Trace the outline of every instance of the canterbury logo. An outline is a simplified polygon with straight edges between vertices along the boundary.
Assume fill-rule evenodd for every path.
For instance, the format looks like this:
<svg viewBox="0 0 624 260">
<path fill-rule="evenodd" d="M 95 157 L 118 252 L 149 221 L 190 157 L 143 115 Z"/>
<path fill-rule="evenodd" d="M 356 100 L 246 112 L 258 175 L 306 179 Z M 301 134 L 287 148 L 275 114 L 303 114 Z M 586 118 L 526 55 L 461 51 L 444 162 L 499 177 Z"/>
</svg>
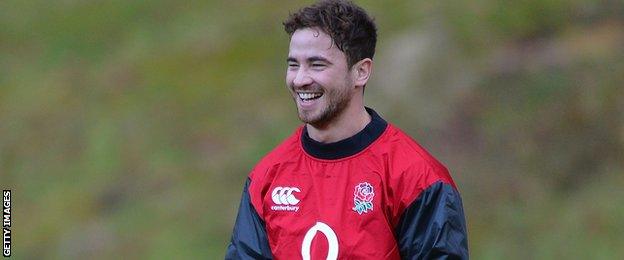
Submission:
<svg viewBox="0 0 624 260">
<path fill-rule="evenodd" d="M 296 205 L 301 201 L 295 197 L 293 193 L 294 192 L 300 192 L 300 189 L 295 187 L 277 187 L 275 188 L 274 188 L 271 195 L 272 199 L 273 202 L 277 205 L 286 205 L 284 206 L 292 205 Z"/>
</svg>

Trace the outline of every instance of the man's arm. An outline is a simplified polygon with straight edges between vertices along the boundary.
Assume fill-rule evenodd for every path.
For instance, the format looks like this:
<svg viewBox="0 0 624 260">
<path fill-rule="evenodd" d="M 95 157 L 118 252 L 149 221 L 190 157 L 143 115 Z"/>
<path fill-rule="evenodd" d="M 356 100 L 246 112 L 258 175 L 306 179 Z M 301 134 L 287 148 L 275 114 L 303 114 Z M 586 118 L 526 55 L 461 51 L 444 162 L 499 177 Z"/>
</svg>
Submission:
<svg viewBox="0 0 624 260">
<path fill-rule="evenodd" d="M 236 221 L 232 235 L 231 240 L 226 252 L 225 259 L 272 259 L 272 255 L 270 249 L 264 221 L 262 220 L 252 204 L 248 189 L 250 184 L 251 180 L 247 179 L 244 187 L 242 196 Z"/>
<path fill-rule="evenodd" d="M 395 230 L 397 241 L 402 259 L 468 259 L 467 234 L 464 214 L 460 195 L 454 187 L 449 184 L 440 181 L 434 183 L 422 192 L 419 196 L 403 213 Z"/>
</svg>

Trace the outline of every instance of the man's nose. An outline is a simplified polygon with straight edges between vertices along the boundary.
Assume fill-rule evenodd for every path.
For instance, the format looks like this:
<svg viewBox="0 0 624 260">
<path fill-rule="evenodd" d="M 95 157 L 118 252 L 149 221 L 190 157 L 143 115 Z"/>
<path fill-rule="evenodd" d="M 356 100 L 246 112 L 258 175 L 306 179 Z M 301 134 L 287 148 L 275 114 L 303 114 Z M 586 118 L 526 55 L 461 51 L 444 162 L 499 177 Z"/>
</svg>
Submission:
<svg viewBox="0 0 624 260">
<path fill-rule="evenodd" d="M 304 87 L 308 85 L 312 84 L 312 79 L 305 69 L 301 68 L 297 71 L 297 73 L 293 81 L 293 83 L 294 87 L 298 87 L 299 88 Z"/>
</svg>

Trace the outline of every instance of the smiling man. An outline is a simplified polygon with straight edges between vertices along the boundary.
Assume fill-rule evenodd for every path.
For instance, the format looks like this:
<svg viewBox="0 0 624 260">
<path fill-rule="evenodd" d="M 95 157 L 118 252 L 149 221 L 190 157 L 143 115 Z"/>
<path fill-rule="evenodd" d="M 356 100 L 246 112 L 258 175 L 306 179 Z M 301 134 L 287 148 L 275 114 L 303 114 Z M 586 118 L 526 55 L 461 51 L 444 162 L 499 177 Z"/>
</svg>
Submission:
<svg viewBox="0 0 624 260">
<path fill-rule="evenodd" d="M 288 58 L 288 67 L 286 75 L 286 82 L 296 104 L 300 119 L 308 125 L 307 131 L 311 138 L 317 141 L 325 143 L 335 142 L 349 137 L 363 129 L 370 120 L 370 115 L 366 112 L 363 101 L 363 89 L 372 71 L 372 53 L 352 64 L 353 61 L 349 61 L 345 53 L 338 48 L 331 37 L 320 28 L 316 27 L 308 27 L 298 28 L 293 20 L 290 24 L 286 24 L 288 32 L 292 34 Z M 374 27 L 370 27 L 371 31 L 374 31 Z M 374 42 L 368 44 L 374 46 Z"/>
<path fill-rule="evenodd" d="M 468 259 L 466 227 L 460 195 L 447 169 L 400 129 L 382 119 L 374 110 L 364 106 L 364 89 L 372 73 L 376 39 L 376 25 L 363 9 L 347 1 L 319 1 L 294 13 L 284 22 L 285 30 L 291 36 L 287 61 L 286 85 L 295 103 L 299 117 L 305 124 L 261 160 L 251 172 L 245 184 L 236 222 L 225 259 Z"/>
</svg>

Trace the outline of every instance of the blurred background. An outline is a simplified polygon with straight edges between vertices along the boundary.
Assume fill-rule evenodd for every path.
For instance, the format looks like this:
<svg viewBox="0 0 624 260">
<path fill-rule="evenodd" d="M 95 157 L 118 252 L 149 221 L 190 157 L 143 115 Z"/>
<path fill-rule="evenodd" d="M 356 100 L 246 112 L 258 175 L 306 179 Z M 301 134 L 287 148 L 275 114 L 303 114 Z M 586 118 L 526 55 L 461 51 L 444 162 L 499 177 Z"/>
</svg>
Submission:
<svg viewBox="0 0 624 260">
<path fill-rule="evenodd" d="M 13 257 L 17 259 L 117 258 L 192 259 L 223 259 L 246 176 L 254 164 L 300 124 L 284 83 L 288 40 L 281 24 L 288 14 L 312 1 L 73 1 L 0 1 L 0 187 L 13 190 Z M 366 102 L 388 120 L 403 129 L 448 166 L 462 193 L 468 224 L 471 255 L 475 259 L 624 259 L 624 2 L 617 0 L 529 0 L 379 1 L 357 1 L 378 21 L 379 37 L 373 76 L 367 87 Z"/>
</svg>

